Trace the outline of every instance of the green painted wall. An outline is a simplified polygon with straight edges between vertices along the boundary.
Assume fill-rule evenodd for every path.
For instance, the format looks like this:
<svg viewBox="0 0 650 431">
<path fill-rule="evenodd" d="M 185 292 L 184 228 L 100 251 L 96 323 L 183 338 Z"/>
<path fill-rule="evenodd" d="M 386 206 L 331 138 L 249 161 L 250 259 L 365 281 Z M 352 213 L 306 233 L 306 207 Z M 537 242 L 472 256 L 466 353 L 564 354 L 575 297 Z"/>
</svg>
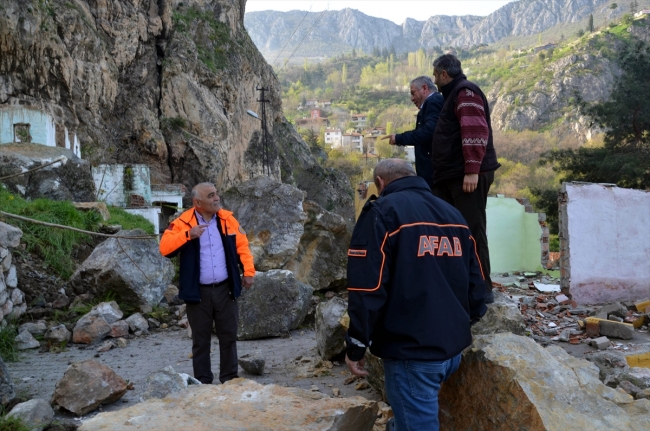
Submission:
<svg viewBox="0 0 650 431">
<path fill-rule="evenodd" d="M 541 259 L 542 254 L 541 245 L 542 229 L 538 223 L 538 213 L 525 213 L 525 207 L 512 198 L 498 197 L 488 197 L 487 208 L 487 229 L 491 268 L 491 273 L 500 273 L 518 271 L 539 271 L 543 270 Z"/>
</svg>

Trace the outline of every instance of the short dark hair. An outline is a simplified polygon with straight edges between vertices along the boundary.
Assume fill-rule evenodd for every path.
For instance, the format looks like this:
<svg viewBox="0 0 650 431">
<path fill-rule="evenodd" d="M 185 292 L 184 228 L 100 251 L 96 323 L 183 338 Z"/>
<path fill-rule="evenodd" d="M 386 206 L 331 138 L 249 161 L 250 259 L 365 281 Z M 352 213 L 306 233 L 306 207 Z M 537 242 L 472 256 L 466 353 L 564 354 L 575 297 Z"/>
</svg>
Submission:
<svg viewBox="0 0 650 431">
<path fill-rule="evenodd" d="M 434 69 L 441 71 L 443 70 L 446 71 L 450 78 L 454 78 L 459 75 L 463 73 L 460 60 L 455 56 L 451 54 L 445 54 L 440 56 L 434 60 L 433 65 Z"/>
</svg>

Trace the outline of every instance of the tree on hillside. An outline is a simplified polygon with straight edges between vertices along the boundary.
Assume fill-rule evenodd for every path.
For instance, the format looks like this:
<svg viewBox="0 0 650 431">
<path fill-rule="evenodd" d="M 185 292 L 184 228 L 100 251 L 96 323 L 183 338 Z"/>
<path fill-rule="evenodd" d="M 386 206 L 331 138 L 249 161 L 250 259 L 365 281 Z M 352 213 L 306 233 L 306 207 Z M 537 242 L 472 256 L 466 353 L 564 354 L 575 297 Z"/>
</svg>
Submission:
<svg viewBox="0 0 650 431">
<path fill-rule="evenodd" d="M 594 124 L 606 129 L 603 147 L 584 147 L 574 150 L 559 150 L 553 151 L 542 158 L 542 162 L 555 162 L 556 170 L 564 173 L 563 181 L 581 181 L 603 183 L 614 183 L 621 187 L 650 189 L 650 79 L 646 73 L 650 68 L 650 45 L 642 41 L 633 41 L 619 53 L 618 61 L 623 73 L 615 81 L 610 100 L 589 105 L 578 99 L 581 109 L 592 118 Z"/>
<path fill-rule="evenodd" d="M 614 10 L 618 7 L 618 4 L 616 3 L 612 3 L 611 5 L 610 3 L 609 9 Z"/>
<path fill-rule="evenodd" d="M 347 65 L 344 63 L 342 67 L 341 77 L 341 81 L 344 85 L 345 84 L 347 80 L 348 70 Z"/>
<path fill-rule="evenodd" d="M 379 57 L 381 55 L 379 49 L 375 46 L 374 46 L 372 51 L 372 55 L 375 57 Z"/>
<path fill-rule="evenodd" d="M 593 14 L 590 14 L 588 21 L 587 30 L 589 32 L 593 32 L 594 30 L 594 21 Z"/>
</svg>

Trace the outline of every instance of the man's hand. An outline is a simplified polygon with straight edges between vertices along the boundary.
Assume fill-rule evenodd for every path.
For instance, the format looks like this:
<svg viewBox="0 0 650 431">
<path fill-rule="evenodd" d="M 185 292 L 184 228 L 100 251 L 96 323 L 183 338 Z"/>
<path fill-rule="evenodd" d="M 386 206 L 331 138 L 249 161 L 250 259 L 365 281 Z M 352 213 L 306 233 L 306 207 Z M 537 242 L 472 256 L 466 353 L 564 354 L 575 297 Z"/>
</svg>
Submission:
<svg viewBox="0 0 650 431">
<path fill-rule="evenodd" d="M 242 286 L 246 289 L 250 289 L 252 286 L 254 281 L 254 277 L 252 276 L 244 276 L 242 279 Z"/>
<path fill-rule="evenodd" d="M 369 375 L 368 370 L 367 372 L 364 368 L 365 362 L 363 358 L 359 361 L 353 361 L 348 358 L 347 353 L 345 359 L 345 360 L 348 367 L 351 373 L 356 376 L 365 376 Z"/>
<path fill-rule="evenodd" d="M 471 193 L 477 188 L 478 182 L 478 174 L 465 174 L 463 184 L 463 191 L 466 193 Z"/>
<path fill-rule="evenodd" d="M 389 139 L 389 144 L 392 145 L 396 145 L 395 137 L 396 135 L 394 134 L 390 134 L 392 135 L 387 135 L 381 138 L 381 140 L 384 140 Z"/>
<path fill-rule="evenodd" d="M 200 237 L 207 228 L 209 225 L 205 224 L 203 225 L 197 225 L 190 229 L 189 233 L 190 239 L 195 239 Z"/>
</svg>

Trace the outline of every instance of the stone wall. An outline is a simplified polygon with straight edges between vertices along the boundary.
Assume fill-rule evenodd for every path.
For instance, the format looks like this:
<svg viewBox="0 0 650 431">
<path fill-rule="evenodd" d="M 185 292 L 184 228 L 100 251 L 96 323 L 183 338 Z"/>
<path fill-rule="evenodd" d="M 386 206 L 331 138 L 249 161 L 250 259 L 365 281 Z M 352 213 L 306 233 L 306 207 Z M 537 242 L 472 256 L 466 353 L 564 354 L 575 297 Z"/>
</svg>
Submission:
<svg viewBox="0 0 650 431">
<path fill-rule="evenodd" d="M 19 246 L 22 231 L 16 227 L 0 222 L 0 322 L 10 319 L 16 319 L 25 312 L 27 307 L 24 300 L 24 294 L 18 287 L 18 283 L 16 267 L 13 263 L 12 249 Z"/>
</svg>

